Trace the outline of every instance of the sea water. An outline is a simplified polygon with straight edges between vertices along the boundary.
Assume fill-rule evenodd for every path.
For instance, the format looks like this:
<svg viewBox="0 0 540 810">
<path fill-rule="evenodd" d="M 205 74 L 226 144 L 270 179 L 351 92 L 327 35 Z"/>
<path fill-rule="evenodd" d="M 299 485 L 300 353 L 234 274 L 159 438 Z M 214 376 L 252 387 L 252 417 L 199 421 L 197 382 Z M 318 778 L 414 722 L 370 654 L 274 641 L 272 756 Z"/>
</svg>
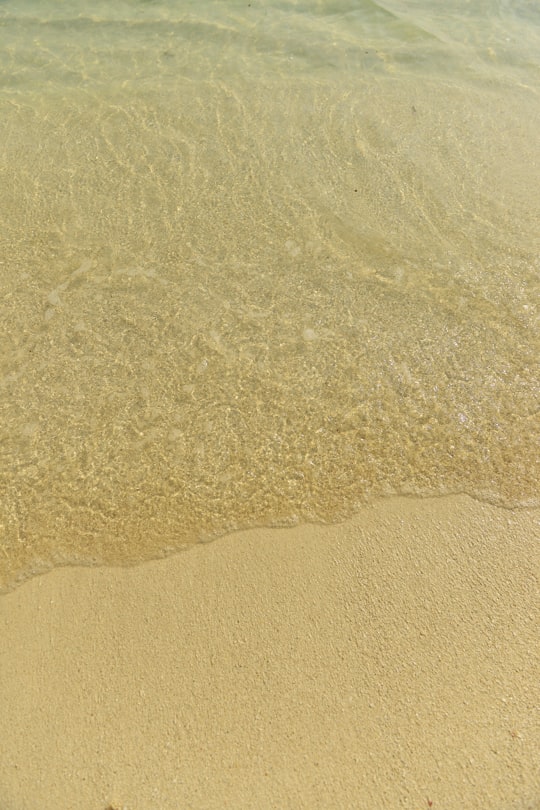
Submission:
<svg viewBox="0 0 540 810">
<path fill-rule="evenodd" d="M 459 492 L 508 507 L 539 503 L 540 8 L 536 0 L 250 0 L 76 0 L 5 0 L 0 3 L 0 571 L 2 588 L 59 563 L 130 563 L 165 554 L 238 527 L 341 520 L 367 499 L 395 494 L 434 496 Z"/>
</svg>

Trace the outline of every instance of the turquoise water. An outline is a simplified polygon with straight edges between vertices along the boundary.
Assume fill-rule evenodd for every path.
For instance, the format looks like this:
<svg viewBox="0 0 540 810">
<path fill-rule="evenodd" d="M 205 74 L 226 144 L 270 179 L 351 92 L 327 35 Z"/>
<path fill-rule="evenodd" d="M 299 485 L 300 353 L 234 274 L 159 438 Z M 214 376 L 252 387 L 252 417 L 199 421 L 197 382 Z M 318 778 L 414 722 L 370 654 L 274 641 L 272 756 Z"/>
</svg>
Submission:
<svg viewBox="0 0 540 810">
<path fill-rule="evenodd" d="M 0 2 L 0 510 L 0 580 L 5 588 L 52 565 L 70 563 L 129 563 L 165 554 L 241 526 L 340 520 L 366 499 L 393 494 L 430 496 L 460 492 L 509 507 L 539 503 L 539 408 L 540 10 L 534 2 L 165 2 Z"/>
</svg>

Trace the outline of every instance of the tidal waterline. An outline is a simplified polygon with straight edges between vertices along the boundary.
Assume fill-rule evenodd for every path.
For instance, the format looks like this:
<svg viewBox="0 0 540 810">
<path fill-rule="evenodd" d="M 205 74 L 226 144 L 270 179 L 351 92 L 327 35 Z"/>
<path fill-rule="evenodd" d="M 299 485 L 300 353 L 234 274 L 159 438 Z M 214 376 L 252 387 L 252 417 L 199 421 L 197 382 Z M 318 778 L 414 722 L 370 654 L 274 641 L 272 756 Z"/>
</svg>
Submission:
<svg viewBox="0 0 540 810">
<path fill-rule="evenodd" d="M 0 533 L 0 584 L 4 587 L 59 563 L 136 563 L 240 527 L 342 519 L 365 499 L 388 494 L 436 495 L 461 492 L 510 507 L 538 504 L 540 193 L 539 18 L 531 4 L 487 2 L 475 13 L 462 1 L 445 4 L 444 15 L 424 3 L 371 2 L 227 3 L 52 3 L 31 1 L 0 7 L 0 30 L 4 44 L 0 67 Z"/>
</svg>

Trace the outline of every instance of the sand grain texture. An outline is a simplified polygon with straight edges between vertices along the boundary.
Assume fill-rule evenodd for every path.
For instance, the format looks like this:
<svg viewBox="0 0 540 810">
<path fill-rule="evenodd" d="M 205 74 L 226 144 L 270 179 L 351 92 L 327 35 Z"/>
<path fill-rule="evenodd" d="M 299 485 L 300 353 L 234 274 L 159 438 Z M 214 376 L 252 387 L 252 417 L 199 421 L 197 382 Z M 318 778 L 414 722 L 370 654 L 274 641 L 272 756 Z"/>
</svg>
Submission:
<svg viewBox="0 0 540 810">
<path fill-rule="evenodd" d="M 108 805 L 129 810 L 237 808 L 425 808 L 503 810 L 540 807 L 538 697 L 538 511 L 507 511 L 459 497 L 432 500 L 390 499 L 365 508 L 352 520 L 339 526 L 257 530 L 237 533 L 170 558 L 129 569 L 61 569 L 28 582 L 0 600 L 1 655 L 0 666 L 0 810 L 104 810 Z"/>
</svg>

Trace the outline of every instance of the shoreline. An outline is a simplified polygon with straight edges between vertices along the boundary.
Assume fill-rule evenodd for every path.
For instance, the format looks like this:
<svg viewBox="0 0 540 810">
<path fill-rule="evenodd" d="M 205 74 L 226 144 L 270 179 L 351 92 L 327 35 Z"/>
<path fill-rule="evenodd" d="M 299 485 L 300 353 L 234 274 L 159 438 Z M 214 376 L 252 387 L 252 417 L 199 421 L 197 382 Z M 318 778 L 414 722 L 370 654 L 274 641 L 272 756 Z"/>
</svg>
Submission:
<svg viewBox="0 0 540 810">
<path fill-rule="evenodd" d="M 0 727 L 7 730 L 0 744 L 0 806 L 15 810 L 69 810 L 212 808 L 389 808 L 540 808 L 540 774 L 536 764 L 540 731 L 533 707 L 538 704 L 538 590 L 540 509 L 507 510 L 460 496 L 423 499 L 397 496 L 367 505 L 342 524 L 242 530 L 161 559 L 130 567 L 62 567 L 28 580 L 0 598 L 0 622 L 3 641 L 0 656 Z"/>
</svg>

